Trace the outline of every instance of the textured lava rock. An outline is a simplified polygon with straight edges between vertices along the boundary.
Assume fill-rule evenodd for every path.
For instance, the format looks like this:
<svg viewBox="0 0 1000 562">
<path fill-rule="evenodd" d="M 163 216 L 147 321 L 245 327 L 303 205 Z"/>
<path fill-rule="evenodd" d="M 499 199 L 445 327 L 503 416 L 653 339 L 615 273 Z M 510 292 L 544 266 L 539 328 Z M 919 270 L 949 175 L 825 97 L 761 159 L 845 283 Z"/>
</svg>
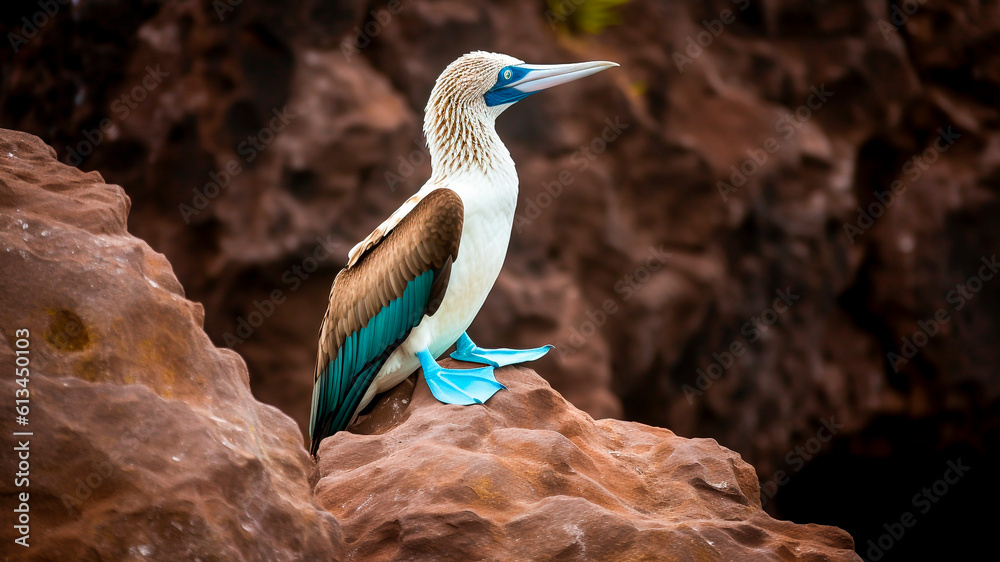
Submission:
<svg viewBox="0 0 1000 562">
<path fill-rule="evenodd" d="M 403 384 L 377 403 L 373 411 L 350 430 L 327 438 L 320 446 L 315 476 L 317 500 L 341 520 L 350 557 L 366 560 L 433 559 L 492 560 L 523 559 L 630 560 L 858 560 L 850 535 L 833 527 L 777 521 L 761 510 L 759 485 L 753 467 L 711 439 L 684 439 L 664 429 L 610 419 L 597 421 L 567 402 L 543 379 L 529 369 L 512 367 L 497 370 L 497 378 L 509 388 L 493 396 L 485 406 L 460 407 L 437 402 L 421 378 L 416 385 Z"/>
<path fill-rule="evenodd" d="M 235 352 L 215 348 L 202 329 L 203 307 L 188 300 L 165 258 L 125 231 L 130 201 L 119 186 L 105 184 L 99 173 L 85 173 L 56 161 L 55 152 L 31 135 L 0 129 L 0 327 L 0 363 L 6 371 L 0 379 L 5 424 L 13 424 L 16 382 L 13 373 L 15 341 L 28 331 L 30 367 L 28 424 L 16 428 L 34 433 L 29 438 L 1 432 L 0 499 L 5 507 L 0 538 L 9 559 L 56 560 L 277 560 L 337 558 L 342 546 L 337 521 L 311 503 L 307 474 L 311 464 L 294 422 L 275 408 L 258 402 L 251 395 L 246 367 Z M 15 545 L 11 510 L 20 504 L 19 493 L 29 492 L 30 548 Z M 29 439 L 30 486 L 14 488 L 19 457 L 11 451 L 25 439 Z"/>
<path fill-rule="evenodd" d="M 617 8 L 620 24 L 595 35 L 565 33 L 592 2 L 573 13 L 567 26 L 549 26 L 544 0 L 408 2 L 384 24 L 383 3 L 356 0 L 254 1 L 218 13 L 215 2 L 82 0 L 68 4 L 19 51 L 1 49 L 0 125 L 36 133 L 69 159 L 107 116 L 113 125 L 80 165 L 126 187 L 133 202 L 130 229 L 169 258 L 192 299 L 206 304 L 206 329 L 217 345 L 231 346 L 247 359 L 254 392 L 307 427 L 317 331 L 333 277 L 350 249 L 430 176 L 419 125 L 434 78 L 456 56 L 474 49 L 500 50 L 532 62 L 614 59 L 621 67 L 528 99 L 504 113 L 498 125 L 522 178 L 519 217 L 503 274 L 471 333 L 483 346 L 559 345 L 537 368 L 563 395 L 595 417 L 620 416 L 671 429 L 682 435 L 714 437 L 752 462 L 765 480 L 790 467 L 785 456 L 815 435 L 821 419 L 839 419 L 850 456 L 895 457 L 920 422 L 935 451 L 963 441 L 981 451 L 1000 448 L 995 420 L 1000 407 L 999 294 L 993 281 L 959 312 L 945 296 L 974 275 L 1000 239 L 1000 43 L 1000 10 L 996 2 L 925 2 L 899 26 L 893 3 L 879 0 L 731 2 L 665 2 L 633 0 Z M 894 369 L 887 358 L 942 308 L 952 317 L 916 356 Z M 897 179 L 908 188 L 865 232 L 850 239 L 844 230 Z M 251 162 L 238 145 L 267 126 L 276 107 L 297 115 Z M 915 178 L 904 166 L 949 126 L 962 136 Z M 724 200 L 717 182 L 740 183 L 732 177 L 772 137 L 781 147 Z M 169 75 L 125 116 L 114 105 L 158 65 Z M 181 214 L 233 160 L 242 170 L 195 216 Z M 676 59 L 727 9 L 734 20 L 682 69 Z M 801 297 L 764 332 L 743 329 L 770 309 L 779 288 Z M 3 2 L 0 19 L 12 29 L 38 9 L 36 1 Z M 684 385 L 700 390 L 717 354 L 728 369 L 689 402 Z M 245 338 L 239 329 L 259 308 L 272 312 Z M 670 257 L 650 276 L 641 269 L 660 246 Z M 311 272 L 318 239 L 338 247 Z M 628 128 L 600 149 L 607 119 Z M 745 352 L 730 363 L 723 355 L 736 341 Z M 354 41 L 367 45 L 356 53 L 341 46 Z M 819 106 L 813 89 L 831 93 Z M 552 187 L 565 170 L 571 183 Z"/>
</svg>

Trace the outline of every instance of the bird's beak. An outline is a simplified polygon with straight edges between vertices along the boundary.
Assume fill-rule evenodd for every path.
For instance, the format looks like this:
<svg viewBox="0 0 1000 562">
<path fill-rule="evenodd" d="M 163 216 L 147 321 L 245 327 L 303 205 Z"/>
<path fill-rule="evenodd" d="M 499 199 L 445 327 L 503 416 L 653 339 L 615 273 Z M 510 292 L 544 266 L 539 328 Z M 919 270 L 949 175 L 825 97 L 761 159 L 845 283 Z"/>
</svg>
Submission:
<svg viewBox="0 0 1000 562">
<path fill-rule="evenodd" d="M 591 75 L 611 67 L 618 67 L 617 63 L 605 61 L 591 61 L 579 63 L 554 65 L 542 65 L 522 64 L 506 67 L 502 70 L 497 83 L 484 97 L 488 106 L 494 106 L 513 103 L 537 92 Z"/>
<path fill-rule="evenodd" d="M 507 85 L 525 93 L 532 93 L 570 82 L 599 72 L 608 68 L 620 66 L 616 63 L 607 61 L 591 61 L 578 63 L 553 65 L 540 65 L 522 64 L 516 67 L 529 71 L 522 79 Z"/>
</svg>

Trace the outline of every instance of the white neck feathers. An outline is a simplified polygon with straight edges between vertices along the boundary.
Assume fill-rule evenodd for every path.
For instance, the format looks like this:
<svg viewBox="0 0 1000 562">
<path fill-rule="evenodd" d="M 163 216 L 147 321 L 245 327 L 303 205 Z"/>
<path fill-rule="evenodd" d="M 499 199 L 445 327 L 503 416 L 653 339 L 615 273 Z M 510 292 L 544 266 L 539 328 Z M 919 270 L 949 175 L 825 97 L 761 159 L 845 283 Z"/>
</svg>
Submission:
<svg viewBox="0 0 1000 562">
<path fill-rule="evenodd" d="M 470 172 L 479 172 L 486 174 L 513 172 L 513 164 L 509 152 L 495 130 L 495 117 L 485 103 L 477 104 L 456 103 L 443 96 L 432 95 L 425 117 L 424 129 L 431 158 L 433 180 Z"/>
</svg>

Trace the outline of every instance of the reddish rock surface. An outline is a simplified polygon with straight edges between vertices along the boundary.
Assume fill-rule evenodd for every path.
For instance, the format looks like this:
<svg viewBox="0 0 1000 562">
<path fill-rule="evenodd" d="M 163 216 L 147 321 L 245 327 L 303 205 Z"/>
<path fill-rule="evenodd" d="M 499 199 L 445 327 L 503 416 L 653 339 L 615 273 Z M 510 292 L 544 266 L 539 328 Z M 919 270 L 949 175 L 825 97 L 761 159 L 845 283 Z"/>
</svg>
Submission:
<svg viewBox="0 0 1000 562">
<path fill-rule="evenodd" d="M 310 495 L 310 462 L 293 421 L 276 409 L 258 402 L 250 394 L 245 365 L 235 352 L 215 348 L 202 330 L 202 306 L 187 300 L 167 261 L 124 229 L 130 202 L 121 188 L 55 161 L 55 152 L 31 135 L 0 129 L 0 259 L 5 288 L 0 297 L 0 363 L 13 366 L 15 341 L 26 338 L 30 370 L 26 438 L 3 432 L 0 445 L 9 452 L 27 438 L 29 486 L 15 488 L 7 477 L 0 486 L 2 505 L 17 506 L 16 493 L 28 492 L 28 548 L 12 546 L 17 527 L 6 523 L 0 535 L 6 555 L 16 560 L 150 560 L 513 559 L 755 559 L 856 560 L 851 537 L 840 529 L 775 521 L 762 510 L 756 473 L 739 456 L 709 439 L 683 439 L 666 430 L 615 420 L 597 421 L 568 403 L 533 371 L 507 367 L 498 376 L 509 387 L 483 406 L 465 408 L 437 403 L 421 380 L 415 387 L 412 378 L 377 403 L 353 428 L 324 441 L 313 473 L 315 501 L 334 515 L 318 509 Z M 16 455 L 4 455 L 0 468 L 5 475 L 17 472 Z M 0 379 L 0 391 L 11 397 L 18 385 L 10 376 Z"/>
<path fill-rule="evenodd" d="M 295 423 L 274 407 L 257 402 L 251 394 L 245 364 L 235 352 L 215 348 L 203 330 L 203 306 L 188 300 L 165 258 L 125 231 L 130 200 L 119 186 L 105 184 L 99 173 L 85 173 L 56 161 L 55 152 L 31 135 L 0 129 L 0 327 L 4 432 L 0 432 L 0 502 L 4 506 L 0 534 L 3 554 L 11 560 L 313 560 L 338 558 L 342 547 L 337 521 L 312 503 L 307 476 L 312 464 L 300 441 Z M 14 348 L 22 330 L 29 331 L 28 425 L 14 426 Z M 20 492 L 29 492 L 29 549 L 14 544 L 13 509 L 20 504 Z M 28 439 L 28 486 L 14 487 L 19 458 L 11 451 Z M 34 432 L 32 436 L 13 436 L 11 429 Z"/>
<path fill-rule="evenodd" d="M 411 380 L 380 401 L 364 421 L 323 441 L 318 452 L 316 498 L 341 521 L 349 556 L 360 560 L 448 559 L 493 560 L 858 560 L 851 537 L 838 528 L 773 520 L 762 508 L 755 469 L 712 439 L 684 439 L 665 429 L 610 419 L 596 421 L 569 403 L 530 369 L 511 367 L 497 370 L 497 378 L 508 387 L 481 406 L 462 407 L 436 402 L 421 378 L 414 388 Z"/>
<path fill-rule="evenodd" d="M 20 50 L 0 49 L 0 125 L 38 134 L 66 160 L 101 138 L 79 165 L 125 187 L 133 202 L 129 229 L 170 259 L 190 298 L 204 304 L 206 331 L 218 346 L 231 346 L 246 359 L 254 394 L 307 426 L 316 336 L 331 282 L 348 251 L 429 176 L 419 126 L 431 83 L 448 62 L 471 49 L 500 50 L 534 63 L 610 59 L 622 67 L 523 101 L 505 113 L 498 124 L 521 175 L 520 217 L 505 268 L 471 335 L 484 345 L 532 347 L 548 341 L 561 349 L 535 366 L 563 395 L 595 417 L 614 416 L 669 428 L 681 435 L 712 437 L 753 463 L 765 485 L 782 470 L 794 477 L 766 507 L 792 519 L 832 521 L 875 540 L 948 458 L 977 456 L 1000 468 L 999 300 L 994 278 L 958 311 L 947 295 L 974 276 L 1000 240 L 1000 10 L 995 2 L 924 2 L 897 27 L 899 2 L 865 0 L 664 2 L 633 0 L 616 9 L 618 24 L 591 35 L 580 24 L 601 2 L 583 2 L 564 25 L 549 26 L 545 0 L 409 2 L 384 25 L 383 3 L 355 0 L 245 1 L 219 14 L 216 2 L 81 0 L 68 4 Z M 976 537 L 991 532 L 972 516 L 990 483 L 962 488 L 937 508 L 944 534 Z M 888 210 L 852 241 L 844 231 L 897 179 L 907 187 Z M 268 126 L 273 110 L 285 107 L 296 115 L 251 162 L 239 145 Z M 899 353 L 940 309 L 950 318 L 897 372 L 886 354 Z M 803 466 L 787 460 L 832 417 L 846 427 Z M 770 137 L 781 146 L 724 200 L 717 187 L 764 147 Z M 743 328 L 771 308 L 777 290 L 788 288 L 801 298 L 764 333 Z M 734 19 L 680 70 L 675 59 L 727 9 Z M 0 6 L 0 23 L 13 30 L 39 9 L 36 0 L 13 0 Z M 932 147 L 940 129 L 949 127 L 962 136 L 914 175 L 912 159 Z M 180 205 L 194 205 L 231 161 L 241 169 L 197 214 L 185 216 Z M 148 66 L 170 73 L 127 113 L 120 109 L 148 73 Z M 894 557 L 932 556 L 930 535 L 910 533 Z M 628 127 L 598 155 L 587 148 L 615 118 Z M 646 277 L 646 260 L 660 247 L 671 257 Z M 729 367 L 711 385 L 698 375 L 720 360 Z M 361 51 L 347 56 L 341 46 L 366 28 Z M 730 363 L 724 354 L 736 341 L 745 352 Z M 105 117 L 114 125 L 100 138 L 93 132 Z M 565 170 L 573 183 L 551 187 Z M 689 401 L 683 390 L 707 386 Z M 258 327 L 238 329 L 265 314 Z M 815 89 L 832 93 L 821 104 Z"/>
</svg>

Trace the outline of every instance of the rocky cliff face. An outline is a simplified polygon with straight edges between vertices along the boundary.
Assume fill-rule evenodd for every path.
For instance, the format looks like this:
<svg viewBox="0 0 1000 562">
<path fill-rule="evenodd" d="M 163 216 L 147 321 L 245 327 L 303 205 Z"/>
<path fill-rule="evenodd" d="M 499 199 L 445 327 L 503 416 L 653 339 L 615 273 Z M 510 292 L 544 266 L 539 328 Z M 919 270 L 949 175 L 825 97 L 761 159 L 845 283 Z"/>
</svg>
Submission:
<svg viewBox="0 0 1000 562">
<path fill-rule="evenodd" d="M 245 363 L 234 351 L 215 348 L 203 330 L 203 308 L 187 299 L 167 260 L 125 230 L 130 201 L 119 186 L 105 184 L 99 173 L 85 173 L 56 161 L 55 152 L 31 135 L 0 129 L 0 266 L 4 285 L 0 295 L 0 364 L 13 371 L 16 350 L 27 350 L 28 372 L 16 379 L 11 371 L 0 379 L 6 430 L 0 434 L 2 480 L 0 494 L 4 507 L 2 538 L 4 555 L 16 560 L 208 560 L 274 560 L 339 558 L 343 550 L 337 520 L 313 505 L 307 475 L 312 466 L 293 421 L 275 408 L 256 401 L 250 393 Z M 22 390 L 25 424 L 14 427 L 31 435 L 12 435 L 15 390 Z M 10 522 L 11 509 L 26 503 L 25 534 Z M 14 544 L 14 539 L 26 535 L 28 548 Z"/>
<path fill-rule="evenodd" d="M 206 329 L 215 344 L 234 348 L 247 360 L 253 390 L 306 427 L 316 332 L 331 282 L 350 249 L 430 175 L 419 124 L 432 81 L 449 61 L 472 49 L 498 50 L 535 63 L 609 58 L 623 67 L 527 100 L 505 113 L 498 126 L 518 165 L 522 197 L 507 264 L 471 335 L 485 345 L 530 346 L 554 342 L 560 351 L 536 365 L 557 390 L 594 417 L 620 417 L 669 428 L 681 435 L 713 437 L 757 466 L 770 510 L 785 504 L 784 516 L 815 520 L 809 505 L 840 505 L 836 520 L 876 539 L 945 461 L 965 454 L 995 464 L 1000 449 L 997 326 L 1000 304 L 989 267 L 1000 235 L 998 114 L 1000 14 L 994 2 L 787 1 L 626 2 L 599 36 L 581 31 L 602 20 L 594 2 L 432 0 L 388 5 L 360 0 L 283 2 L 79 2 L 67 6 L 15 52 L 4 49 L 0 124 L 37 134 L 57 149 L 60 158 L 126 186 L 133 201 L 129 229 L 171 260 L 191 299 L 204 303 Z M 975 493 L 958 491 L 941 523 L 968 532 Z M 38 7 L 6 2 L 0 17 L 13 30 Z M 889 489 L 899 500 L 859 513 L 856 506 Z M 862 475 L 850 486 L 831 491 L 826 484 L 841 473 Z M 843 425 L 829 442 L 816 440 L 825 423 Z M 928 554 L 911 535 L 912 556 Z"/>
<path fill-rule="evenodd" d="M 615 420 L 596 421 L 567 402 L 532 370 L 506 368 L 499 377 L 509 387 L 483 406 L 465 408 L 437 403 L 423 382 L 408 381 L 380 401 L 354 429 L 325 440 L 314 468 L 291 418 L 251 397 L 245 364 L 235 352 L 214 347 L 202 329 L 202 306 L 188 300 L 165 258 L 125 231 L 129 201 L 121 188 L 56 161 L 54 151 L 31 135 L 0 129 L 0 269 L 4 274 L 0 305 L 0 362 L 11 367 L 18 356 L 28 358 L 22 385 L 9 375 L 0 380 L 0 391 L 9 397 L 24 388 L 23 436 L 3 431 L 0 444 L 7 452 L 0 461 L 3 474 L 24 473 L 25 484 L 5 477 L 0 485 L 3 506 L 24 506 L 23 529 L 5 522 L 0 533 L 6 555 L 16 560 L 325 560 L 347 558 L 382 560 L 443 558 L 482 559 L 629 559 L 633 558 L 857 560 L 850 535 L 836 528 L 776 521 L 763 512 L 754 468 L 711 439 L 683 439 L 666 430 Z M 4 406 L 4 419 L 15 420 L 14 410 Z"/>
</svg>

